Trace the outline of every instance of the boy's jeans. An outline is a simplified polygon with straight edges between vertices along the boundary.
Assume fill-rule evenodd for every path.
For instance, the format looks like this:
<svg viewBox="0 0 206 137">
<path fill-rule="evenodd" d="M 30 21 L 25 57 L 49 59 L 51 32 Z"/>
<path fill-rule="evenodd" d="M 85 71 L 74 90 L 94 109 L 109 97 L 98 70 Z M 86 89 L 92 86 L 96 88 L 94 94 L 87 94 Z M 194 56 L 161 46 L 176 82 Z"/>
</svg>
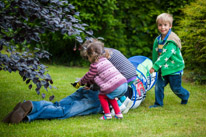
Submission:
<svg viewBox="0 0 206 137">
<path fill-rule="evenodd" d="M 53 103 L 48 101 L 31 101 L 33 106 L 32 109 L 32 110 L 27 117 L 29 122 L 30 121 L 37 119 L 55 119 L 53 118 L 63 119 L 75 116 L 93 114 L 102 112 L 102 108 L 100 102 L 98 98 L 98 91 L 86 90 L 82 88 L 81 88 L 77 90 L 77 91 L 58 102 Z"/>
<path fill-rule="evenodd" d="M 188 100 L 190 93 L 185 89 L 181 86 L 182 75 L 169 75 L 162 77 L 165 79 L 163 80 L 161 76 L 162 75 L 158 75 L 158 77 L 155 87 L 155 105 L 163 106 L 164 93 L 164 89 L 167 84 L 169 83 L 172 90 L 180 99 L 184 100 Z"/>
</svg>

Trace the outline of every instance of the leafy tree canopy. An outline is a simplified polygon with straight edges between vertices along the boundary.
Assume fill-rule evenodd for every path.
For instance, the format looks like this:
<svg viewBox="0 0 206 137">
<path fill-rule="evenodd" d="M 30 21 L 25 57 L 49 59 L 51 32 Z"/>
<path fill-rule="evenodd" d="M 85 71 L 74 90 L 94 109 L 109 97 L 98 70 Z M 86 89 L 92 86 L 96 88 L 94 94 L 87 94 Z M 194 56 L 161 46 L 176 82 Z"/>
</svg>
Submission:
<svg viewBox="0 0 206 137">
<path fill-rule="evenodd" d="M 81 20 L 77 19 L 79 12 L 76 12 L 74 6 L 66 1 L 62 0 L 8 0 L 4 0 L 0 2 L 0 52 L 0 70 L 6 70 L 4 71 L 14 72 L 18 71 L 20 75 L 26 83 L 30 89 L 32 88 L 34 83 L 36 85 L 36 89 L 37 94 L 40 94 L 40 90 L 43 86 L 47 91 L 48 87 L 52 88 L 53 81 L 50 75 L 47 73 L 46 66 L 40 63 L 40 59 L 45 58 L 49 59 L 50 53 L 44 50 L 36 48 L 35 47 L 34 52 L 30 52 L 29 47 L 29 43 L 33 42 L 33 41 L 37 42 L 41 41 L 40 35 L 47 31 L 52 32 L 59 32 L 63 35 L 74 36 L 79 43 L 83 43 L 83 38 L 93 35 L 93 31 L 87 31 L 85 27 L 89 26 L 85 23 L 81 23 Z M 24 51 L 19 53 L 16 49 L 18 47 L 23 47 Z M 42 93 L 42 97 L 44 98 L 46 94 Z M 54 96 L 49 98 L 52 100 Z M 6 53 L 3 52 L 5 48 Z"/>
</svg>

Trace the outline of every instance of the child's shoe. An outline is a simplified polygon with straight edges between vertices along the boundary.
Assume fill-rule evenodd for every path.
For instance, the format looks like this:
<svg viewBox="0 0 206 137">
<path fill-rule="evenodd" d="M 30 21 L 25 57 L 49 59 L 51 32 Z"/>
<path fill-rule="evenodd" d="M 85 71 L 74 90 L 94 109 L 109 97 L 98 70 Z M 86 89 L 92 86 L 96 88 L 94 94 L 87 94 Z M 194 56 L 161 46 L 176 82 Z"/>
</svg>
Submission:
<svg viewBox="0 0 206 137">
<path fill-rule="evenodd" d="M 186 105 L 188 102 L 188 100 L 183 100 L 182 99 L 181 104 Z"/>
<path fill-rule="evenodd" d="M 120 112 L 116 114 L 115 113 L 115 118 L 118 119 L 122 119 L 123 117 L 122 113 Z"/>
<path fill-rule="evenodd" d="M 100 120 L 108 120 L 112 119 L 112 117 L 111 113 L 106 113 L 108 114 L 104 114 L 101 118 L 100 116 Z"/>
<path fill-rule="evenodd" d="M 124 101 L 124 102 L 121 103 L 124 104 L 126 107 L 130 100 L 127 96 L 125 100 Z"/>
<path fill-rule="evenodd" d="M 125 104 L 126 104 L 126 109 L 124 111 L 120 111 L 123 112 L 125 114 L 126 112 L 127 114 L 129 110 L 132 106 L 133 104 L 133 100 L 132 102 L 127 96 L 127 99 L 122 103 Z"/>
<path fill-rule="evenodd" d="M 122 113 L 126 108 L 126 107 L 123 103 L 119 108 Z M 115 112 L 113 108 L 111 111 L 111 115 L 114 116 L 115 114 Z"/>
<path fill-rule="evenodd" d="M 186 105 L 188 103 L 189 95 L 190 97 L 190 92 L 188 95 L 188 98 L 187 100 L 182 100 L 181 103 L 182 105 Z"/>
<path fill-rule="evenodd" d="M 157 105 L 153 105 L 148 107 L 151 108 L 161 107 L 163 106 Z"/>
</svg>

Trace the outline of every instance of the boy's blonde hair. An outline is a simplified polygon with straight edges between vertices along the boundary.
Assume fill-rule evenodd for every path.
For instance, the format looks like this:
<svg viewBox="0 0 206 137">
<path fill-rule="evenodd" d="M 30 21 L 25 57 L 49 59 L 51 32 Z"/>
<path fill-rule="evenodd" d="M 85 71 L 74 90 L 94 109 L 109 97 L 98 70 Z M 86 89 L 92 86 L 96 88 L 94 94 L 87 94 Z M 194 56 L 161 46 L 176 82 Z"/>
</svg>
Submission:
<svg viewBox="0 0 206 137">
<path fill-rule="evenodd" d="M 156 21 L 157 25 L 159 20 L 160 22 L 160 20 L 164 22 L 169 22 L 169 23 L 172 27 L 173 21 L 173 16 L 171 14 L 165 13 L 161 13 L 163 14 L 158 15 Z"/>
</svg>

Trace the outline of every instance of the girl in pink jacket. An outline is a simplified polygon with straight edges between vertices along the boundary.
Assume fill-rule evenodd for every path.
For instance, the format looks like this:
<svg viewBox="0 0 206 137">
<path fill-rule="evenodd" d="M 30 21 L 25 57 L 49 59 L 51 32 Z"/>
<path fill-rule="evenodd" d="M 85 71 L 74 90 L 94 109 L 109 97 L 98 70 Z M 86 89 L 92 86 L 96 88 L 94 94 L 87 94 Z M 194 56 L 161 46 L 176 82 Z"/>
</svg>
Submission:
<svg viewBox="0 0 206 137">
<path fill-rule="evenodd" d="M 99 99 L 101 104 L 104 111 L 104 115 L 99 119 L 103 119 L 103 120 L 112 118 L 110 111 L 108 102 L 111 104 L 114 109 L 115 113 L 115 118 L 120 119 L 124 118 L 123 117 L 120 110 L 117 102 L 115 98 L 118 98 L 122 96 L 126 93 L 128 85 L 127 82 L 126 78 L 119 72 L 107 58 L 109 57 L 109 51 L 105 50 L 104 52 L 104 45 L 102 42 L 98 41 L 91 41 L 86 50 L 88 59 L 91 62 L 89 71 L 83 76 L 79 82 L 80 85 L 82 85 L 90 83 L 96 83 L 100 88 Z"/>
</svg>

